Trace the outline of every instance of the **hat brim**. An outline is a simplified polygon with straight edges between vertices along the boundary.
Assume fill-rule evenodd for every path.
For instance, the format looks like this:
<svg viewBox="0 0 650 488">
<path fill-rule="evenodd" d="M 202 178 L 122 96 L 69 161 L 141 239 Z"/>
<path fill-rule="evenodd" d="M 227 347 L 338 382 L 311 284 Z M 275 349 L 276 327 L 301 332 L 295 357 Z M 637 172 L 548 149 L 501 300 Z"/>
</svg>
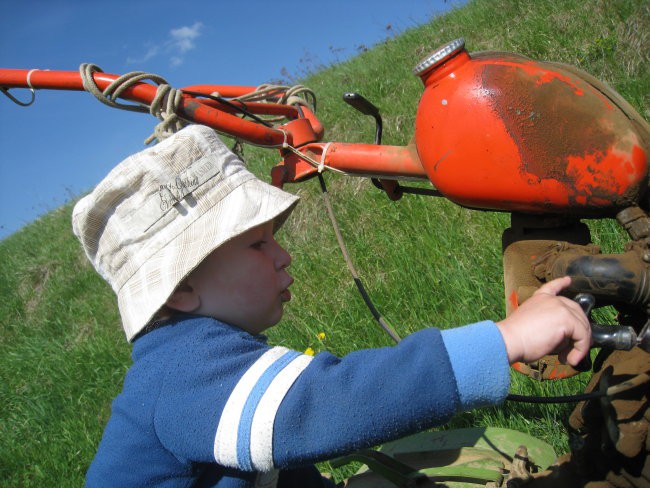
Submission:
<svg viewBox="0 0 650 488">
<path fill-rule="evenodd" d="M 233 190 L 217 204 L 206 210 L 168 243 L 155 253 L 128 279 L 117 293 L 118 304 L 127 338 L 130 341 L 148 324 L 155 314 L 165 303 L 183 279 L 211 253 L 229 240 L 251 229 L 270 221 L 274 221 L 274 231 L 280 227 L 297 204 L 299 198 L 254 178 L 246 181 Z"/>
</svg>

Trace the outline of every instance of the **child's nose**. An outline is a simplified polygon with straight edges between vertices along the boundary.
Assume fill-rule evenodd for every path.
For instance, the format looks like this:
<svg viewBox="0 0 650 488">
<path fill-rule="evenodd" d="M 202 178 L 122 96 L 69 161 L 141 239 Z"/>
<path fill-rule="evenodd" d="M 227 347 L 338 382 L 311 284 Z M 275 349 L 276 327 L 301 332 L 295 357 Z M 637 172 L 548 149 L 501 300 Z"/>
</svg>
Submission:
<svg viewBox="0 0 650 488">
<path fill-rule="evenodd" d="M 279 244 L 275 241 L 276 252 L 276 256 L 275 261 L 277 269 L 283 269 L 288 267 L 291 263 L 292 259 L 290 254 Z"/>
</svg>

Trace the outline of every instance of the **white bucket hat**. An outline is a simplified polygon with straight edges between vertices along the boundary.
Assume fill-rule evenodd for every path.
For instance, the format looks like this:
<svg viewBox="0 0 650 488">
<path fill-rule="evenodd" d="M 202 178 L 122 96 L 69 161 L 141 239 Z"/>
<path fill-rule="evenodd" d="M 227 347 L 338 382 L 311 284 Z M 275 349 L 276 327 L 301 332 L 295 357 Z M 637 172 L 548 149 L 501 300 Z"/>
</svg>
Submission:
<svg viewBox="0 0 650 488">
<path fill-rule="evenodd" d="M 256 178 L 223 143 L 212 129 L 199 125 L 191 125 L 156 145 L 126 159 L 113 169 L 97 187 L 75 205 L 72 218 L 73 228 L 94 268 L 111 286 L 116 294 L 126 336 L 130 342 L 148 323 L 180 283 L 207 255 L 227 241 L 259 225 L 274 220 L 276 231 L 296 205 L 298 198 Z"/>
</svg>

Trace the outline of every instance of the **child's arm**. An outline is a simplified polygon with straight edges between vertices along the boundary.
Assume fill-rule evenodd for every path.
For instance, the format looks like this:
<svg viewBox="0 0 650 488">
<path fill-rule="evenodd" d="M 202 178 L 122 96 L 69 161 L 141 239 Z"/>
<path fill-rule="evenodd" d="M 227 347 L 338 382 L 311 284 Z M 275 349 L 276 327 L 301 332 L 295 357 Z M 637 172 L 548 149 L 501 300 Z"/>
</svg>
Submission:
<svg viewBox="0 0 650 488">
<path fill-rule="evenodd" d="M 588 352 L 591 342 L 591 328 L 588 320 L 578 303 L 565 297 L 558 296 L 559 292 L 570 284 L 571 280 L 569 276 L 546 283 L 508 317 L 497 324 L 505 343 L 509 362 L 530 362 L 552 353 L 557 353 L 561 361 L 567 362 L 575 367 Z"/>
<path fill-rule="evenodd" d="M 170 367 L 159 396 L 154 413 L 155 432 L 162 444 L 177 456 L 203 462 L 211 462 L 246 471 L 302 466 L 390 440 L 446 422 L 458 411 L 499 403 L 507 395 L 509 384 L 509 362 L 534 360 L 562 346 L 574 347 L 569 360 L 577 362 L 588 349 L 590 338 L 587 320 L 577 304 L 555 295 L 571 281 L 566 279 L 548 283 L 499 325 L 489 321 L 442 331 L 431 328 L 418 331 L 404 338 L 397 346 L 356 351 L 340 358 L 325 352 L 312 357 L 278 346 L 270 347 L 261 340 L 238 329 L 206 319 L 187 318 L 194 323 L 164 328 L 148 339 L 168 346 L 163 361 Z"/>
</svg>

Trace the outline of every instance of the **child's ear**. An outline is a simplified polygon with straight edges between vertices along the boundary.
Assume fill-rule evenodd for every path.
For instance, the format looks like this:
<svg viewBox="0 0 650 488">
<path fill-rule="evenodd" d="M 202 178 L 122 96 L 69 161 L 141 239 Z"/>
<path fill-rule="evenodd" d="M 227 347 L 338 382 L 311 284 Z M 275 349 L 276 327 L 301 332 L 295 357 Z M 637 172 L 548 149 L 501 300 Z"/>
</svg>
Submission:
<svg viewBox="0 0 650 488">
<path fill-rule="evenodd" d="M 166 302 L 166 305 L 170 308 L 177 311 L 189 313 L 197 310 L 200 306 L 200 298 L 193 288 L 186 283 L 182 283 L 171 295 Z"/>
</svg>

